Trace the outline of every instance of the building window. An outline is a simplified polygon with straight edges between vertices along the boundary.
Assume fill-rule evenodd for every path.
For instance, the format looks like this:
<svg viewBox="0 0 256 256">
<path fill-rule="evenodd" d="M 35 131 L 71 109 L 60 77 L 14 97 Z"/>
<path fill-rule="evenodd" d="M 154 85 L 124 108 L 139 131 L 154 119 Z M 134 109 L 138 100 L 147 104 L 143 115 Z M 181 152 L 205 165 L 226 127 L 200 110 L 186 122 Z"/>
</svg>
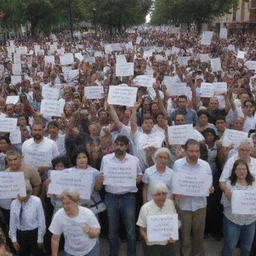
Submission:
<svg viewBox="0 0 256 256">
<path fill-rule="evenodd" d="M 232 21 L 236 21 L 237 8 L 235 7 L 233 7 L 233 14 Z"/>
</svg>

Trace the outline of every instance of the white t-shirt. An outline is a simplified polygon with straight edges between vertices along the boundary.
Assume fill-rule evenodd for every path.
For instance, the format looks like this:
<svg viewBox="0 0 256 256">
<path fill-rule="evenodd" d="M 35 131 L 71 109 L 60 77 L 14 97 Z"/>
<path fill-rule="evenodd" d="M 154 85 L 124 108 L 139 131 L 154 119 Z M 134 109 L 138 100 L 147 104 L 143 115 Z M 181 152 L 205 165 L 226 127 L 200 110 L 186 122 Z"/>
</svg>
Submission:
<svg viewBox="0 0 256 256">
<path fill-rule="evenodd" d="M 49 229 L 53 234 L 58 235 L 64 234 L 65 242 L 64 250 L 69 254 L 76 256 L 83 256 L 87 254 L 92 250 L 96 243 L 97 238 L 91 238 L 84 232 L 82 228 L 86 223 L 91 229 L 100 228 L 99 222 L 94 214 L 91 210 L 81 206 L 79 206 L 79 216 L 72 218 L 68 217 L 63 208 L 57 211 L 53 218 L 52 222 Z"/>
</svg>

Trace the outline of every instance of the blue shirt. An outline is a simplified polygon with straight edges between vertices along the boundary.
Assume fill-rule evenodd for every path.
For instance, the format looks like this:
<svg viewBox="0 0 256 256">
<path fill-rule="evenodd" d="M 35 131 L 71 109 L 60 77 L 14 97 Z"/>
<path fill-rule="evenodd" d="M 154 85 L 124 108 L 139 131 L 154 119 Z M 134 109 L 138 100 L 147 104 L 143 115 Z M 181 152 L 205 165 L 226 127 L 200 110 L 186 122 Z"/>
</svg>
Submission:
<svg viewBox="0 0 256 256">
<path fill-rule="evenodd" d="M 197 114 L 195 110 L 190 108 L 186 108 L 185 111 L 182 111 L 178 108 L 176 108 L 170 115 L 169 120 L 172 122 L 176 121 L 175 120 L 175 118 L 177 114 L 181 114 L 185 116 L 186 125 L 187 124 L 193 124 L 194 127 L 197 124 L 198 118 Z"/>
</svg>

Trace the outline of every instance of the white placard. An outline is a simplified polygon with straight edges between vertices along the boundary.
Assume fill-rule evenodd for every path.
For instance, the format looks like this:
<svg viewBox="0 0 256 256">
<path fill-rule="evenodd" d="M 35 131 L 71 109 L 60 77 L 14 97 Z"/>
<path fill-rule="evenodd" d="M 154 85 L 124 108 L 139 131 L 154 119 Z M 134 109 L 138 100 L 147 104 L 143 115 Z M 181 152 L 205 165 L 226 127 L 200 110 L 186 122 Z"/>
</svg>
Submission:
<svg viewBox="0 0 256 256">
<path fill-rule="evenodd" d="M 63 103 L 62 101 L 52 100 L 43 99 L 41 103 L 40 112 L 44 114 L 46 116 L 61 116 L 61 115 L 63 112 Z"/>
<path fill-rule="evenodd" d="M 10 131 L 10 137 L 9 135 L 10 140 L 13 145 L 22 143 L 21 133 L 19 125 L 18 127 L 17 125 L 16 130 L 12 131 L 11 133 Z"/>
<path fill-rule="evenodd" d="M 50 152 L 45 152 L 31 149 L 31 150 L 26 151 L 26 154 L 24 154 L 24 162 L 33 166 L 34 167 L 48 167 L 52 166 L 51 161 L 51 154 L 48 153 Z"/>
<path fill-rule="evenodd" d="M 245 62 L 245 66 L 250 70 L 256 70 L 256 61 L 249 61 L 251 60 Z"/>
<path fill-rule="evenodd" d="M 82 54 L 80 53 L 75 53 L 75 58 L 77 58 L 80 62 L 83 61 L 84 58 Z"/>
<path fill-rule="evenodd" d="M 188 61 L 192 58 L 189 56 L 179 56 L 177 60 L 178 64 L 182 66 L 186 66 L 185 67 L 188 65 Z"/>
<path fill-rule="evenodd" d="M 241 141 L 247 138 L 248 137 L 248 133 L 241 131 L 239 131 L 231 129 L 225 129 L 225 131 L 223 137 L 223 146 L 225 147 L 229 147 L 227 146 L 233 145 L 238 147 L 240 145 Z"/>
<path fill-rule="evenodd" d="M 199 57 L 201 62 L 205 62 L 208 63 L 210 59 L 208 54 L 200 54 Z"/>
<path fill-rule="evenodd" d="M 204 45 L 208 46 L 212 43 L 211 42 L 213 36 L 213 32 L 211 31 L 205 31 L 202 33 L 201 40 L 201 44 Z"/>
<path fill-rule="evenodd" d="M 136 102 L 137 92 L 138 88 L 132 87 L 111 86 L 110 86 L 109 89 L 108 98 L 108 102 L 109 104 L 126 106 L 130 107 L 134 106 L 135 102 Z"/>
<path fill-rule="evenodd" d="M 118 77 L 133 76 L 134 74 L 134 64 L 133 62 L 131 63 L 121 63 L 123 64 L 117 63 L 116 66 L 116 76 Z"/>
<path fill-rule="evenodd" d="M 67 169 L 69 170 L 57 171 L 50 171 L 50 177 L 51 181 L 48 188 L 48 193 L 51 194 L 59 195 L 66 189 L 73 189 L 79 192 L 81 199 L 90 200 L 91 196 L 93 180 L 93 176 L 91 172 L 87 170 L 71 169 Z"/>
<path fill-rule="evenodd" d="M 135 44 L 140 44 L 143 38 L 141 37 L 137 37 L 136 40 Z"/>
<path fill-rule="evenodd" d="M 167 91 L 169 92 L 170 96 L 174 96 L 185 95 L 186 88 L 186 86 L 187 88 L 186 83 L 176 82 L 172 82 L 174 83 L 166 84 Z"/>
<path fill-rule="evenodd" d="M 174 173 L 173 171 L 172 182 L 172 194 L 178 194 L 188 196 L 208 196 L 209 194 L 209 189 L 212 185 L 212 176 L 207 174 L 194 174 L 193 172 L 189 173 L 179 172 L 175 171 Z"/>
<path fill-rule="evenodd" d="M 74 63 L 74 58 L 73 53 L 67 53 L 61 56 L 60 57 L 60 64 L 63 65 L 70 65 Z"/>
<path fill-rule="evenodd" d="M 15 75 L 21 75 L 22 71 L 21 64 L 12 64 L 12 74 Z"/>
<path fill-rule="evenodd" d="M 3 117 L 5 118 L 0 118 L 0 132 L 12 132 L 16 130 L 17 124 L 17 118 L 7 118 Z"/>
<path fill-rule="evenodd" d="M 42 89 L 42 96 L 44 99 L 51 100 L 58 100 L 60 92 L 61 91 L 57 88 L 50 87 L 46 86 L 43 86 Z"/>
<path fill-rule="evenodd" d="M 19 96 L 7 96 L 5 104 L 14 104 L 14 105 L 19 102 Z"/>
<path fill-rule="evenodd" d="M 227 28 L 220 28 L 219 38 L 220 37 L 222 39 L 227 39 L 227 37 L 228 33 Z"/>
<path fill-rule="evenodd" d="M 144 87 L 153 87 L 153 85 L 155 82 L 155 77 L 154 79 L 152 75 L 138 75 L 140 76 L 135 77 L 133 81 L 135 85 L 136 85 Z"/>
<path fill-rule="evenodd" d="M 154 50 L 145 50 L 143 54 L 143 58 L 145 59 L 151 57 L 153 54 Z"/>
<path fill-rule="evenodd" d="M 104 180 L 103 184 L 105 185 L 123 187 L 132 187 L 136 186 L 137 168 L 137 162 L 133 163 L 133 162 L 119 164 L 117 163 L 110 163 L 108 162 L 103 165 Z"/>
<path fill-rule="evenodd" d="M 166 86 L 171 86 L 172 83 L 178 83 L 179 81 L 177 77 L 178 76 L 164 76 L 164 78 L 162 84 Z"/>
<path fill-rule="evenodd" d="M 169 215 L 157 215 L 147 216 L 147 233 L 148 241 L 151 242 L 157 242 L 166 241 L 170 239 L 171 237 L 174 241 L 179 239 L 178 228 L 178 215 L 176 214 L 171 214 Z"/>
<path fill-rule="evenodd" d="M 225 82 L 214 82 L 213 85 L 214 89 L 214 93 L 217 94 L 222 94 L 227 92 L 227 83 Z"/>
<path fill-rule="evenodd" d="M 212 83 L 201 83 L 200 92 L 200 97 L 210 98 L 214 96 L 214 91 L 215 93 L 214 87 Z"/>
<path fill-rule="evenodd" d="M 230 52 L 231 51 L 235 52 L 235 46 L 231 44 L 227 46 L 229 47 L 227 48 Z"/>
<path fill-rule="evenodd" d="M 45 64 L 53 64 L 54 66 L 55 62 L 55 56 L 45 56 L 44 59 Z"/>
<path fill-rule="evenodd" d="M 175 125 L 168 127 L 168 140 L 171 145 L 173 144 L 176 145 L 185 145 L 185 144 L 189 138 L 190 140 L 192 133 L 193 135 L 193 125 L 191 124 L 188 124 L 184 125 Z"/>
<path fill-rule="evenodd" d="M 151 146 L 156 148 L 160 148 L 161 147 L 163 142 L 165 138 L 165 136 L 164 132 L 156 132 L 149 134 L 141 133 L 138 139 L 138 147 L 143 149 L 147 148 Z"/>
<path fill-rule="evenodd" d="M 67 72 L 65 72 L 66 79 L 69 81 L 73 80 L 74 79 L 78 79 L 79 75 L 79 69 L 70 69 L 72 70 L 67 70 Z"/>
<path fill-rule="evenodd" d="M 25 197 L 26 195 L 26 189 L 25 185 L 24 172 L 0 172 L 0 199 L 8 199 L 17 198 L 18 193 L 21 197 Z"/>
<path fill-rule="evenodd" d="M 222 71 L 221 62 L 220 58 L 213 58 L 215 59 L 210 59 L 211 63 L 211 67 L 213 72 L 215 72 Z"/>
<path fill-rule="evenodd" d="M 104 94 L 103 86 L 87 86 L 85 87 L 84 88 L 84 94 L 87 99 L 99 99 L 103 98 L 103 92 Z"/>
<path fill-rule="evenodd" d="M 237 54 L 237 58 L 244 59 L 245 57 L 246 52 L 244 51 L 238 51 Z"/>
<path fill-rule="evenodd" d="M 19 75 L 14 75 L 16 76 L 11 76 L 11 84 L 14 85 L 15 85 L 22 82 L 22 77 Z"/>
<path fill-rule="evenodd" d="M 116 63 L 119 64 L 126 64 L 127 62 L 125 55 L 116 55 Z"/>
<path fill-rule="evenodd" d="M 251 189 L 249 190 L 234 190 L 232 191 L 232 195 L 231 204 L 232 214 L 254 215 L 256 215 L 256 189 Z"/>
</svg>

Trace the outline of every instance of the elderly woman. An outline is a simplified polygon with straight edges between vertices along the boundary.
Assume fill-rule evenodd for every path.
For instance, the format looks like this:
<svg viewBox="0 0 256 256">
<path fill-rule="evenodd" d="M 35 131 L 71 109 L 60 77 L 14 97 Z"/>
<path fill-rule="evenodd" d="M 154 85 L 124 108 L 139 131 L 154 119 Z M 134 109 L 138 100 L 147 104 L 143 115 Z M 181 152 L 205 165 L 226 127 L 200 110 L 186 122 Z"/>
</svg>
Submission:
<svg viewBox="0 0 256 256">
<path fill-rule="evenodd" d="M 140 228 L 140 233 L 145 242 L 143 248 L 145 256 L 171 256 L 175 255 L 173 243 L 176 242 L 170 237 L 167 241 L 150 242 L 148 241 L 147 230 L 147 217 L 150 216 L 169 215 L 176 214 L 176 211 L 174 203 L 171 199 L 167 199 L 168 189 L 166 185 L 162 182 L 158 182 L 153 185 L 151 190 L 153 198 L 154 199 L 144 204 L 141 209 L 139 215 L 138 219 L 137 224 Z"/>
<path fill-rule="evenodd" d="M 89 209 L 78 205 L 80 198 L 79 193 L 73 190 L 68 189 L 63 192 L 60 197 L 62 202 L 63 208 L 57 211 L 53 218 L 52 222 L 49 228 L 49 230 L 53 233 L 51 242 L 52 252 L 51 256 L 58 256 L 58 250 L 60 238 L 62 233 L 63 233 L 65 239 L 64 252 L 64 256 L 100 256 L 99 244 L 97 239 L 100 233 L 100 226 L 98 221 L 93 212 Z"/>
<path fill-rule="evenodd" d="M 155 153 L 155 165 L 146 169 L 142 180 L 144 184 L 143 185 L 143 203 L 145 203 L 151 200 L 152 199 L 151 192 L 152 185 L 157 182 L 161 181 L 166 184 L 166 185 L 168 189 L 168 197 L 170 197 L 171 193 L 171 182 L 173 170 L 168 167 L 171 155 L 169 150 L 166 148 L 159 148 Z"/>
</svg>

